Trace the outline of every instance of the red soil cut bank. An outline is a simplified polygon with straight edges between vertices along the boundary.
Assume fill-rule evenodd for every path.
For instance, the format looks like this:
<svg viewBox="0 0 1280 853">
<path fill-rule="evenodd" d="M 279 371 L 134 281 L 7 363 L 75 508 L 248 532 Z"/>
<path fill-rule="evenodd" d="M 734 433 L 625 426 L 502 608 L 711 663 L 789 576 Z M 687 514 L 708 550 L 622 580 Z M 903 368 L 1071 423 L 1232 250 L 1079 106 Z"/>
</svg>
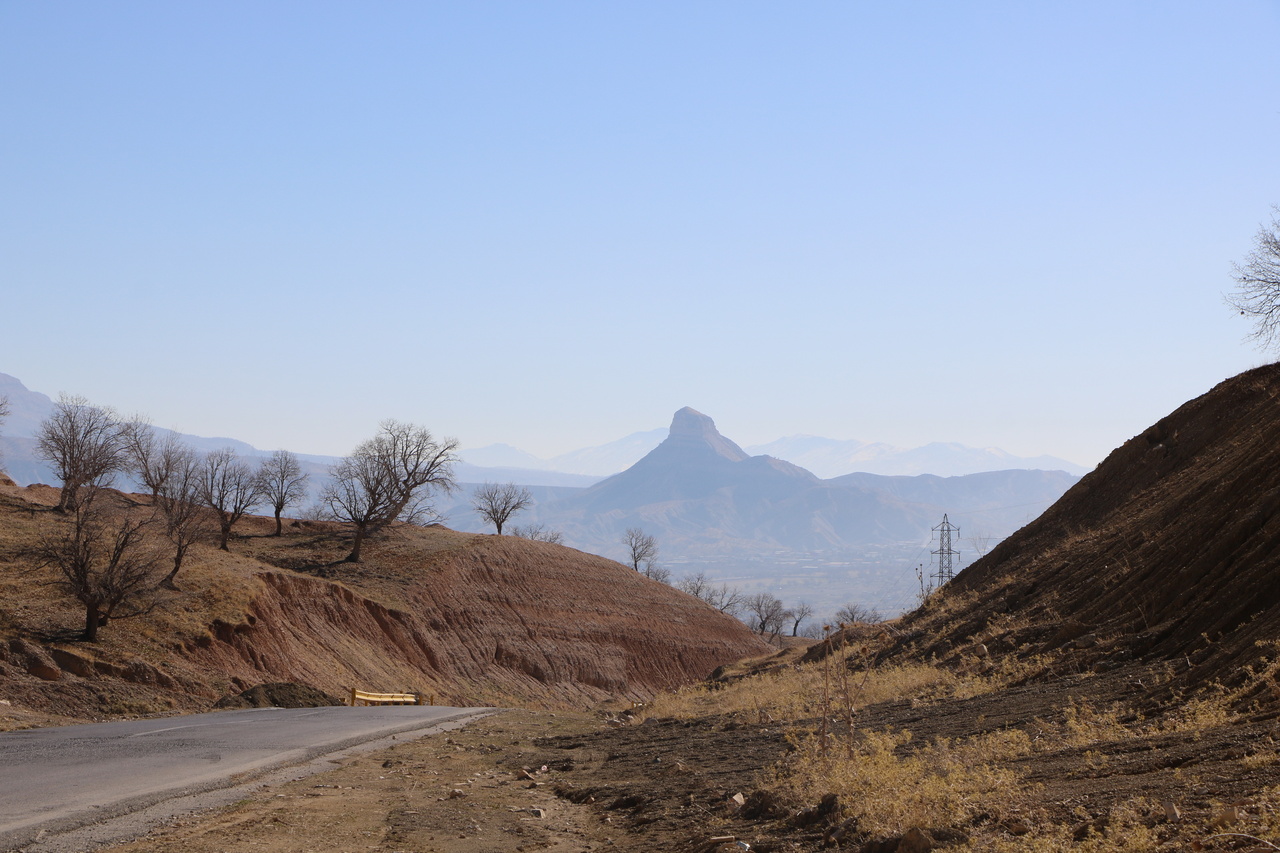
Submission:
<svg viewBox="0 0 1280 853">
<path fill-rule="evenodd" d="M 272 519 L 250 518 L 239 524 L 230 555 L 205 545 L 194 549 L 178 579 L 179 591 L 151 616 L 108 624 L 94 645 L 74 641 L 80 614 L 26 555 L 30 543 L 57 532 L 66 521 L 49 507 L 55 489 L 0 485 L 0 697 L 0 718 L 12 707 L 76 718 L 128 715 L 173 709 L 201 710 L 226 695 L 263 683 L 296 681 L 341 697 L 352 686 L 377 692 L 422 692 L 448 704 L 581 707 L 608 699 L 644 700 L 657 691 L 701 680 L 721 665 L 769 651 L 769 647 L 740 622 L 664 584 L 654 582 L 617 563 L 558 545 L 433 528 L 400 527 L 370 542 L 360 565 L 340 562 L 350 545 L 339 525 L 300 523 L 277 539 Z M 129 496 L 121 501 L 127 512 L 147 512 L 146 497 Z"/>
<path fill-rule="evenodd" d="M 402 591 L 400 606 L 388 607 L 344 584 L 281 570 L 261 574 L 267 590 L 255 599 L 243 623 L 216 625 L 213 638 L 186 653 L 195 662 L 220 669 L 246 682 L 253 679 L 299 681 L 334 691 L 356 681 L 371 690 L 415 689 L 435 693 L 441 702 L 472 701 L 477 690 L 529 697 L 542 695 L 574 704 L 616 696 L 644 699 L 656 692 L 705 677 L 720 664 L 770 650 L 742 624 L 692 598 L 607 560 L 558 546 L 505 537 L 480 536 L 461 547 L 431 558 Z"/>
</svg>

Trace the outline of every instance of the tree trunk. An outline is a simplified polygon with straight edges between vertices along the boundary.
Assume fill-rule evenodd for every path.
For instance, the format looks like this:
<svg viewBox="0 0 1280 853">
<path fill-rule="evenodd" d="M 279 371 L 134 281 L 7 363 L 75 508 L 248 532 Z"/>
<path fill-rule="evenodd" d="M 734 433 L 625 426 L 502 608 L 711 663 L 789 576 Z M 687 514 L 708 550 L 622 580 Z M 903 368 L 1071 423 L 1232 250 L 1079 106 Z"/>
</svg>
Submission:
<svg viewBox="0 0 1280 853">
<path fill-rule="evenodd" d="M 228 542 L 231 530 L 231 522 L 228 514 L 222 514 L 220 518 L 220 543 L 219 548 L 224 551 L 229 551 Z"/>
<path fill-rule="evenodd" d="M 96 602 L 85 604 L 86 610 L 85 625 L 82 640 L 89 642 L 96 642 L 100 620 L 98 606 Z"/>
<path fill-rule="evenodd" d="M 173 561 L 173 567 L 166 577 L 161 581 L 160 586 L 167 589 L 173 590 L 177 590 L 176 584 L 174 580 L 182 565 L 186 550 L 185 546 L 179 545 L 176 549 Z"/>
<path fill-rule="evenodd" d="M 365 537 L 365 529 L 364 525 L 357 525 L 356 527 L 352 550 L 345 560 L 345 562 L 350 562 L 354 563 L 360 561 L 361 548 Z"/>
<path fill-rule="evenodd" d="M 275 507 L 275 517 L 276 527 L 274 535 L 278 537 L 282 535 L 282 521 L 281 519 L 282 507 Z"/>
</svg>

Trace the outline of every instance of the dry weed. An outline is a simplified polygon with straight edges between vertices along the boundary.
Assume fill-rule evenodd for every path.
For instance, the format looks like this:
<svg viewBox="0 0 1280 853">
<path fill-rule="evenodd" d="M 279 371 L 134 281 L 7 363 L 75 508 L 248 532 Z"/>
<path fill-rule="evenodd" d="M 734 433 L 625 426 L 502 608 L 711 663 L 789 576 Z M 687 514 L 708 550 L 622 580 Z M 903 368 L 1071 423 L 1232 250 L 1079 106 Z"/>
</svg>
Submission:
<svg viewBox="0 0 1280 853">
<path fill-rule="evenodd" d="M 978 815 L 1003 817 L 1012 813 L 1024 797 L 1017 775 L 1010 770 L 997 767 L 996 763 L 1031 753 L 1030 741 L 1024 732 L 1012 730 L 955 741 L 939 741 L 909 750 L 910 732 L 862 731 L 852 738 L 832 738 L 824 750 L 821 737 L 809 736 L 799 742 L 795 752 L 765 783 L 796 802 L 815 802 L 828 793 L 838 794 L 845 818 L 857 818 L 859 830 L 873 834 L 898 833 L 912 826 L 965 826 Z"/>
<path fill-rule="evenodd" d="M 1085 837 L 1079 840 L 1075 835 L 1075 828 L 1062 825 L 1051 825 L 1043 827 L 1031 834 L 1017 837 L 1001 834 L 990 834 L 970 842 L 962 850 L 989 853 L 1152 853 L 1184 848 L 1180 846 L 1171 847 L 1163 841 L 1152 824 L 1153 805 L 1143 798 L 1114 807 L 1105 818 L 1089 828 Z"/>
<path fill-rule="evenodd" d="M 1118 705 L 1104 711 L 1097 709 L 1085 701 L 1072 701 L 1063 710 L 1064 718 L 1055 748 L 1062 746 L 1075 747 L 1087 746 L 1101 742 L 1125 740 L 1140 734 L 1136 728 L 1123 724 L 1120 719 L 1121 711 Z"/>
<path fill-rule="evenodd" d="M 914 663 L 874 667 L 866 647 L 855 647 L 838 653 L 821 662 L 796 665 L 781 670 L 749 677 L 724 685 L 697 685 L 658 695 L 643 711 L 643 717 L 688 718 L 713 714 L 738 714 L 765 721 L 797 721 L 835 715 L 844 718 L 859 708 L 882 701 L 912 699 L 924 701 L 951 696 L 967 697 L 995 689 L 991 680 L 980 676 L 965 676 L 932 664 Z"/>
</svg>

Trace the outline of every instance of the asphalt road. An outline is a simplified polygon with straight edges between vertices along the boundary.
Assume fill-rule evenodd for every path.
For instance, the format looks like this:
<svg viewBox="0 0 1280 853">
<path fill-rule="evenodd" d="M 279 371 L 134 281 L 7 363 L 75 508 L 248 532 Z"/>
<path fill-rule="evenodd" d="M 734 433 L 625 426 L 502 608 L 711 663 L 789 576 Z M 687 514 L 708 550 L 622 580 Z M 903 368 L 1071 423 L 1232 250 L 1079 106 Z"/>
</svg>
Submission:
<svg viewBox="0 0 1280 853">
<path fill-rule="evenodd" d="M 303 765 L 330 754 L 402 733 L 425 734 L 424 729 L 455 728 L 488 710 L 414 706 L 242 710 L 157 719 L 17 731 L 0 733 L 0 850 L 18 850 L 33 841 L 149 808 L 165 801 L 239 785 L 278 770 Z"/>
</svg>

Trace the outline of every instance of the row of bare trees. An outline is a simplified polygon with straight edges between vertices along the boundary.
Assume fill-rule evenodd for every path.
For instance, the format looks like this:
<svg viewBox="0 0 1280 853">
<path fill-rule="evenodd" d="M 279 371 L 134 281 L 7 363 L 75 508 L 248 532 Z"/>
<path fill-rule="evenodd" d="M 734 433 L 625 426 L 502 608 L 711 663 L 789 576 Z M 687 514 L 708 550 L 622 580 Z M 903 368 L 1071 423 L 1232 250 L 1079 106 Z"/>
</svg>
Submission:
<svg viewBox="0 0 1280 853">
<path fill-rule="evenodd" d="M 70 521 L 38 547 L 42 563 L 57 570 L 60 584 L 86 608 L 84 639 L 95 640 L 99 627 L 111 619 L 148 611 L 162 588 L 176 589 L 175 580 L 193 544 L 216 535 L 219 547 L 226 551 L 235 524 L 254 507 L 271 506 L 276 520 L 275 535 L 282 534 L 282 512 L 306 500 L 309 479 L 294 454 L 279 450 L 255 466 L 228 447 L 202 454 L 183 442 L 176 432 L 157 430 L 143 418 L 123 419 L 109 408 L 91 405 L 84 398 L 63 395 L 37 433 L 37 453 L 51 465 L 62 482 L 57 510 Z M 391 420 L 383 422 L 378 433 L 335 466 L 320 494 L 316 514 L 352 525 L 355 537 L 347 561 L 359 561 L 364 540 L 395 522 L 424 523 L 437 517 L 429 499 L 433 490 L 454 491 L 452 467 L 456 461 L 456 439 L 437 440 L 424 428 Z M 137 502 L 108 490 L 117 474 L 132 476 L 150 496 L 150 513 L 140 512 Z M 538 528 L 527 535 L 551 538 Z M 167 541 L 168 557 L 161 555 Z"/>
<path fill-rule="evenodd" d="M 255 468 L 229 448 L 202 454 L 181 441 L 175 432 L 158 430 L 141 417 L 123 419 L 109 408 L 89 404 L 83 397 L 62 395 L 36 434 L 36 452 L 50 464 L 62 483 L 56 512 L 69 517 L 69 522 L 36 546 L 41 563 L 56 570 L 59 584 L 85 608 L 84 639 L 95 641 L 99 627 L 111 619 L 147 613 L 158 599 L 158 590 L 172 588 L 192 545 L 217 531 L 220 546 L 225 550 L 233 525 L 253 506 L 268 502 L 275 508 L 279 535 L 281 511 L 305 498 L 307 478 L 294 456 L 281 450 Z M 134 478 L 150 496 L 150 512 L 140 511 L 137 502 L 107 490 L 118 474 Z"/>
<path fill-rule="evenodd" d="M 175 433 L 157 430 L 143 419 L 122 420 L 111 408 L 90 405 L 84 398 L 63 395 L 37 434 L 37 453 L 50 463 L 62 483 L 58 511 L 69 514 L 79 508 L 84 492 L 109 485 L 116 473 L 131 473 L 144 487 L 175 537 L 185 543 L 190 522 L 208 517 L 197 510 L 211 510 L 218 529 L 219 547 L 226 551 L 233 526 L 253 508 L 266 505 L 274 510 L 277 536 L 282 532 L 282 511 L 306 500 L 308 479 L 294 454 L 280 450 L 255 467 L 229 447 L 200 455 Z M 429 497 L 433 490 L 453 491 L 457 440 L 437 441 L 427 429 L 390 419 L 382 424 L 379 432 L 336 465 L 319 497 L 319 506 L 332 519 L 351 524 L 355 534 L 349 561 L 358 561 L 364 540 L 393 522 L 423 523 L 437 518 Z M 178 563 L 185 546 L 179 544 Z"/>
<path fill-rule="evenodd" d="M 816 613 L 814 608 L 806 602 L 800 602 L 788 608 L 778 597 L 766 592 L 745 597 L 742 601 L 742 609 L 746 614 L 743 620 L 761 635 L 775 640 L 789 629 L 792 637 L 802 634 L 801 625 Z M 841 606 L 835 613 L 828 628 L 843 625 L 880 622 L 883 618 L 876 610 L 852 603 Z M 822 632 L 817 624 L 811 624 L 803 634 L 807 636 L 821 636 Z"/>
<path fill-rule="evenodd" d="M 809 603 L 801 601 L 789 607 L 775 595 L 765 592 L 747 595 L 726 583 L 717 584 L 702 571 L 681 579 L 675 586 L 682 591 L 698 598 L 715 608 L 740 619 L 758 633 L 776 639 L 789 630 L 791 636 L 822 636 L 821 626 L 812 622 L 802 630 L 802 626 L 815 615 L 815 609 Z M 830 620 L 830 625 L 880 622 L 883 618 L 876 610 L 850 602 L 840 607 Z"/>
<path fill-rule="evenodd" d="M 233 526 L 252 508 L 269 504 L 275 512 L 277 536 L 281 533 L 281 515 L 286 508 L 299 504 L 306 498 L 308 478 L 294 454 L 279 450 L 255 467 L 229 447 L 202 454 L 183 442 L 176 432 L 158 430 L 143 418 L 122 419 L 111 408 L 91 405 L 82 397 L 63 395 L 36 434 L 36 453 L 50 464 L 62 483 L 57 511 L 73 514 L 87 495 L 111 484 L 117 474 L 131 475 L 145 488 L 176 546 L 175 575 L 188 546 L 202 531 L 211 514 L 218 531 L 220 548 L 226 551 Z"/>
</svg>

